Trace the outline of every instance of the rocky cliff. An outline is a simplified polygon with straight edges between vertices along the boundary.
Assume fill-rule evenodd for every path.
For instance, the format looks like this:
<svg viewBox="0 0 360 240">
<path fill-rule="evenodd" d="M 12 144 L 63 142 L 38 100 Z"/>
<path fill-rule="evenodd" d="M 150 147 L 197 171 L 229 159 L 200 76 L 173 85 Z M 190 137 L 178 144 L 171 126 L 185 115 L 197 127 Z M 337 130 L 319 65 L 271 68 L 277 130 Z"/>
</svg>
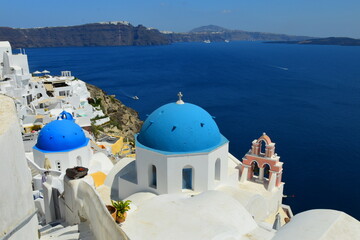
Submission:
<svg viewBox="0 0 360 240">
<path fill-rule="evenodd" d="M 130 24 L 125 24 L 118 22 L 111 22 L 107 23 L 98 23 L 64 27 L 50 27 L 38 28 L 20 29 L 5 27 L 0 27 L 0 41 L 10 41 L 13 48 L 26 47 L 53 47 L 76 46 L 110 46 L 133 45 L 155 45 L 168 44 L 169 40 L 156 29 L 149 29 L 141 25 L 135 27 Z"/>
<path fill-rule="evenodd" d="M 134 134 L 139 132 L 143 122 L 139 119 L 138 114 L 136 111 L 126 106 L 120 101 L 111 95 L 107 95 L 104 91 L 97 87 L 90 84 L 86 84 L 92 98 L 97 100 L 100 104 L 100 106 L 105 114 L 110 117 L 111 121 L 105 125 L 99 126 L 93 126 L 93 131 L 96 136 L 100 136 L 104 133 L 122 136 L 127 137 L 132 140 L 134 139 Z"/>
</svg>

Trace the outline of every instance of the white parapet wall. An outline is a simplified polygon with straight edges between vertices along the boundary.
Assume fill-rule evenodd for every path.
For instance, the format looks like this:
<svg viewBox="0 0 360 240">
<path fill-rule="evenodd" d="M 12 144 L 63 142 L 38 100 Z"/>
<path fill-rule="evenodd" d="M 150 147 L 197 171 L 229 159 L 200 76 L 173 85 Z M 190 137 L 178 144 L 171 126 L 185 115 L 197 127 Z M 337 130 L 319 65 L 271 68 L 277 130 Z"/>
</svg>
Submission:
<svg viewBox="0 0 360 240">
<path fill-rule="evenodd" d="M 38 239 L 37 222 L 36 212 L 32 194 L 31 179 L 31 174 L 26 161 L 24 148 L 20 131 L 20 127 L 13 100 L 7 96 L 0 95 L 0 175 L 3 179 L 0 182 L 0 190 L 1 194 L 0 199 L 0 239 Z"/>
<path fill-rule="evenodd" d="M 83 179 L 74 180 L 70 180 L 65 176 L 64 183 L 64 196 L 66 208 L 65 211 L 65 219 L 68 224 L 77 224 L 81 221 L 87 221 L 90 225 L 92 232 L 97 239 L 109 239 L 128 240 L 128 238 L 124 231 L 115 222 L 109 213 L 105 205 L 96 191 L 93 186 L 88 183 L 91 177 L 87 177 Z"/>
<path fill-rule="evenodd" d="M 110 118 L 108 117 L 104 117 L 106 118 L 102 118 L 94 121 L 96 122 L 94 123 L 97 127 L 98 126 L 102 125 L 110 121 Z"/>
</svg>

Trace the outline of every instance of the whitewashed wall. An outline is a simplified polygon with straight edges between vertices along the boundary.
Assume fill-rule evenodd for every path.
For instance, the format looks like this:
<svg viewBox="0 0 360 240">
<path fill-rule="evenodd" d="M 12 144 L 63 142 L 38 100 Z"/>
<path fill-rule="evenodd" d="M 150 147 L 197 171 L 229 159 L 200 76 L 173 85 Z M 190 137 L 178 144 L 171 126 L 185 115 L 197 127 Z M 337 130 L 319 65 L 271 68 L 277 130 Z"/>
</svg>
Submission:
<svg viewBox="0 0 360 240">
<path fill-rule="evenodd" d="M 66 176 L 64 180 L 65 193 L 64 198 L 67 206 L 65 216 L 66 222 L 70 224 L 76 224 L 81 222 L 79 216 L 84 220 L 88 221 L 91 227 L 91 229 L 96 239 L 110 239 L 127 240 L 128 238 L 125 233 L 113 219 L 106 208 L 99 195 L 91 185 L 87 182 L 87 178 L 75 180 L 69 180 Z"/>
<path fill-rule="evenodd" d="M 0 182 L 0 211 L 1 215 L 0 220 L 0 238 L 9 233 L 19 224 L 25 220 L 35 212 L 35 207 L 32 195 L 31 178 L 31 174 L 26 162 L 24 149 L 20 132 L 19 124 L 12 99 L 4 96 L 0 95 L 0 175 L 3 179 Z M 37 239 L 37 217 L 35 213 L 26 224 L 17 231 L 14 232 L 10 239 Z"/>
<path fill-rule="evenodd" d="M 147 191 L 159 194 L 176 193 L 182 192 L 182 171 L 184 167 L 189 166 L 193 167 L 193 190 L 197 192 L 215 189 L 218 185 L 227 181 L 228 158 L 228 143 L 225 144 L 210 152 L 187 154 L 165 155 L 157 152 L 142 148 L 138 146 L 136 150 L 136 155 L 137 187 L 121 179 L 119 180 L 120 198 L 125 198 L 124 193 L 134 193 L 140 190 L 143 191 Z M 155 187 L 150 186 L 150 181 L 152 173 L 151 168 L 153 164 L 156 168 L 157 186 Z M 220 179 L 215 181 L 215 163 L 217 159 L 220 159 Z"/>
<path fill-rule="evenodd" d="M 61 172 L 65 172 L 67 168 L 72 168 L 79 165 L 86 167 L 89 167 L 90 163 L 89 162 L 92 156 L 92 153 L 90 147 L 90 141 L 87 146 L 83 147 L 67 152 L 54 152 L 46 153 L 33 149 L 34 158 L 34 162 L 41 168 L 44 168 L 44 164 L 45 158 L 48 158 L 51 163 L 51 169 L 54 170 L 58 170 L 57 165 L 57 163 L 59 160 L 61 168 Z M 82 157 L 81 158 L 81 164 L 78 164 L 77 159 L 78 156 Z"/>
</svg>

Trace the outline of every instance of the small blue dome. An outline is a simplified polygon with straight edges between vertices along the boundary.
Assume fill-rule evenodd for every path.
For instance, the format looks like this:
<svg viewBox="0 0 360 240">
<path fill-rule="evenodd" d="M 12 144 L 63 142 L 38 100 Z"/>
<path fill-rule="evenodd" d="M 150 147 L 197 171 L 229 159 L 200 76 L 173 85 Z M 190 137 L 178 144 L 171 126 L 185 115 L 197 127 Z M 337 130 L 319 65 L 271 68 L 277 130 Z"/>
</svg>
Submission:
<svg viewBox="0 0 360 240">
<path fill-rule="evenodd" d="M 62 111 L 59 115 L 57 119 L 62 119 L 71 120 L 75 121 L 73 118 L 72 114 L 66 111 Z"/>
<path fill-rule="evenodd" d="M 61 120 L 55 120 L 51 122 L 41 129 L 40 133 L 37 140 L 37 144 L 33 147 L 39 151 L 52 152 L 64 152 L 79 148 L 87 145 L 89 140 L 85 135 L 84 132 L 80 126 L 76 124 L 73 120 L 68 120 L 65 119 Z"/>
<path fill-rule="evenodd" d="M 140 132 L 137 137 L 137 141 L 146 147 L 167 152 L 196 152 L 214 147 L 221 143 L 221 136 L 218 126 L 208 112 L 196 105 L 188 103 L 181 104 L 173 103 L 169 103 L 155 110 L 145 121 Z"/>
</svg>

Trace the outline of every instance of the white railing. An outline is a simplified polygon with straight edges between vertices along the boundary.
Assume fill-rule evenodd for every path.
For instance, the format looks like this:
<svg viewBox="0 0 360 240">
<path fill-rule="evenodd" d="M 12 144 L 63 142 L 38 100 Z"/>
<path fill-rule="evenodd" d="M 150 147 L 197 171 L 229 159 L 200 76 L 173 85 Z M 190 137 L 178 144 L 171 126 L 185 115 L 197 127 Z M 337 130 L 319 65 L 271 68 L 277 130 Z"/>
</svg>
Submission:
<svg viewBox="0 0 360 240">
<path fill-rule="evenodd" d="M 59 177 L 62 173 L 60 171 L 44 169 L 45 168 L 41 168 L 35 163 L 29 159 L 27 157 L 27 161 L 29 168 L 34 170 L 40 174 L 44 173 L 45 172 L 49 172 L 50 175 L 53 176 Z"/>
</svg>

